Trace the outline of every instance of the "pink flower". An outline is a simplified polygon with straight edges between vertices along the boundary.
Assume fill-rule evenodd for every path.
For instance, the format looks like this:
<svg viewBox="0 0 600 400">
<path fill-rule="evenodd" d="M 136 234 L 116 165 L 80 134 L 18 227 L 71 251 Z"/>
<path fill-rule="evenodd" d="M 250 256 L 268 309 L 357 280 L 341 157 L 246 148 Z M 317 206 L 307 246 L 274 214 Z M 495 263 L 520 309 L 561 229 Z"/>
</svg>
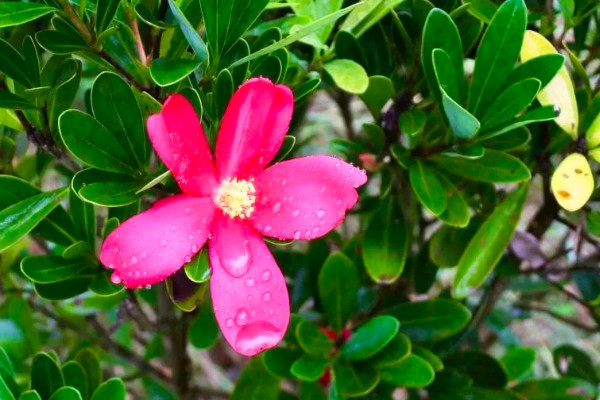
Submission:
<svg viewBox="0 0 600 400">
<path fill-rule="evenodd" d="M 159 200 L 148 210 L 126 221 L 107 237 L 102 247 L 100 257 L 103 264 L 114 271 L 111 279 L 132 289 L 159 282 L 173 274 L 200 251 L 207 240 L 211 270 L 210 289 L 216 318 L 226 340 L 238 353 L 251 356 L 276 345 L 282 338 L 289 322 L 289 300 L 285 280 L 261 235 L 282 239 L 313 239 L 324 235 L 341 223 L 347 210 L 354 206 L 358 197 L 355 189 L 365 183 L 367 177 L 363 171 L 336 158 L 325 156 L 309 156 L 281 162 L 267 167 L 275 156 L 289 127 L 293 109 L 293 95 L 289 88 L 260 78 L 247 81 L 234 94 L 223 117 L 216 145 L 215 163 L 201 125 L 190 103 L 180 95 L 173 95 L 166 100 L 161 113 L 152 116 L 146 121 L 150 139 L 158 155 L 173 174 L 183 193 Z"/>
</svg>

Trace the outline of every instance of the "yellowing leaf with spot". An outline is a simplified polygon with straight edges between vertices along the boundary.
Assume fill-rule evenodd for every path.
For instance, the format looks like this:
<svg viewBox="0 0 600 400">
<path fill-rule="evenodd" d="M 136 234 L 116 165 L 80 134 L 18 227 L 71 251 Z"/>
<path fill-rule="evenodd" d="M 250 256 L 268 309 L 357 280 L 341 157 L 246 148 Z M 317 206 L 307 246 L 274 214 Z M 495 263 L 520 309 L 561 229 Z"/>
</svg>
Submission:
<svg viewBox="0 0 600 400">
<path fill-rule="evenodd" d="M 600 113 L 595 118 L 590 126 L 586 132 L 586 140 L 587 146 L 590 150 L 597 147 L 600 146 Z M 594 160 L 598 161 L 595 157 Z"/>
<path fill-rule="evenodd" d="M 553 174 L 551 182 L 551 186 L 554 196 L 561 207 L 568 211 L 576 211 L 583 207 L 587 202 L 591 196 L 594 189 L 594 181 L 590 166 L 586 158 L 582 155 L 578 153 L 573 153 L 563 160 Z"/>
<path fill-rule="evenodd" d="M 573 84 L 565 66 L 563 66 L 552 80 L 538 93 L 537 98 L 542 105 L 553 105 L 560 109 L 560 114 L 554 121 L 575 140 L 577 138 L 578 124 L 579 117 Z M 538 33 L 533 31 L 526 31 L 520 55 L 523 62 L 547 54 L 554 54 L 558 53 L 552 44 L 544 37 Z"/>
</svg>

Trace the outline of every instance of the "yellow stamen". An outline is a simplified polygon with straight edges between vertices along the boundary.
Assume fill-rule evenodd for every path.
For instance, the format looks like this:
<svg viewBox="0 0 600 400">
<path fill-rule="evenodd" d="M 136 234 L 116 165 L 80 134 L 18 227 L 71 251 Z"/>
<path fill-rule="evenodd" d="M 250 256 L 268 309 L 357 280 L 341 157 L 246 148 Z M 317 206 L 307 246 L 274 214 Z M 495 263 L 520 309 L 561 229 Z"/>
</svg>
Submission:
<svg viewBox="0 0 600 400">
<path fill-rule="evenodd" d="M 254 210 L 254 204 L 256 200 L 256 190 L 251 180 L 237 180 L 237 178 L 230 178 L 222 181 L 219 187 L 215 190 L 214 199 L 214 203 L 227 215 L 232 218 L 237 218 L 244 219 L 250 217 Z"/>
</svg>

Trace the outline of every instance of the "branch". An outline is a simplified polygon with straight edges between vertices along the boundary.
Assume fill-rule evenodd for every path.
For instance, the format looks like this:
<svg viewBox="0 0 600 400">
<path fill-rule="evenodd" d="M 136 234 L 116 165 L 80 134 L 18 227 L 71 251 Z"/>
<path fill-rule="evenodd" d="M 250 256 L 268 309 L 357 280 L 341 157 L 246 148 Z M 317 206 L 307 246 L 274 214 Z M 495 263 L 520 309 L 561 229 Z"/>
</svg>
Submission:
<svg viewBox="0 0 600 400">
<path fill-rule="evenodd" d="M 516 309 L 517 308 L 525 311 L 529 311 L 540 312 L 548 315 L 560 321 L 573 326 L 584 331 L 588 333 L 594 333 L 598 332 L 598 327 L 590 326 L 579 321 L 561 315 L 547 308 L 541 306 L 518 303 L 514 305 Z"/>
</svg>

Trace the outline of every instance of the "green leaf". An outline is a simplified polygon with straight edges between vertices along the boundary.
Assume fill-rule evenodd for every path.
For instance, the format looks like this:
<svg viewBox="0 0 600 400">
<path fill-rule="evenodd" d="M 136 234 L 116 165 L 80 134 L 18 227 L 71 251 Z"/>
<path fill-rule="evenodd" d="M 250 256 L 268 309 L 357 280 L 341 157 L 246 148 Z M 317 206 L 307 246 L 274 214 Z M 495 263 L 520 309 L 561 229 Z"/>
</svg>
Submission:
<svg viewBox="0 0 600 400">
<path fill-rule="evenodd" d="M 316 20 L 331 13 L 338 11 L 343 6 L 343 0 L 298 0 L 289 3 L 296 15 L 309 18 L 310 22 Z M 326 43 L 334 26 L 333 22 L 325 26 L 315 33 L 316 38 L 322 43 Z"/>
<path fill-rule="evenodd" d="M 307 80 L 294 89 L 293 93 L 294 101 L 297 102 L 311 93 L 317 89 L 318 89 L 321 83 L 321 79 L 317 77 Z"/>
<path fill-rule="evenodd" d="M 400 331 L 407 335 L 411 340 L 421 342 L 426 342 L 439 340 L 450 337 L 461 331 L 467 324 L 471 318 L 471 314 L 468 309 L 458 302 L 446 299 L 436 299 L 427 301 L 406 303 L 393 307 L 385 313 L 396 317 L 400 323 Z"/>
<path fill-rule="evenodd" d="M 104 32 L 109 26 L 115 16 L 116 13 L 121 0 L 97 0 L 95 27 L 95 29 L 97 34 Z"/>
<path fill-rule="evenodd" d="M 67 148 L 76 158 L 89 165 L 102 170 L 120 173 L 135 173 L 135 163 L 113 134 L 91 116 L 81 111 L 72 109 L 64 112 L 59 119 L 59 127 L 61 136 Z"/>
<path fill-rule="evenodd" d="M 276 163 L 277 162 L 284 160 L 292 151 L 296 143 L 296 136 L 286 135 L 277 154 L 274 159 Z"/>
<path fill-rule="evenodd" d="M 22 393 L 20 397 L 19 396 L 19 400 L 42 400 L 38 393 L 35 391 L 29 391 Z"/>
<path fill-rule="evenodd" d="M 312 22 L 302 27 L 293 33 L 282 39 L 251 54 L 236 61 L 228 67 L 230 69 L 265 55 L 270 54 L 279 49 L 285 47 L 315 32 L 332 22 L 335 21 L 355 8 L 359 4 L 354 4 L 343 9 Z"/>
<path fill-rule="evenodd" d="M 0 71 L 12 79 L 26 87 L 32 87 L 33 83 L 27 73 L 27 65 L 22 55 L 9 43 L 5 40 L 0 38 Z"/>
<path fill-rule="evenodd" d="M 456 92 L 447 91 L 447 93 L 455 102 L 459 102 L 464 96 L 466 89 L 466 83 L 464 77 L 462 44 L 458 29 L 452 19 L 447 13 L 440 9 L 434 8 L 428 15 L 423 30 L 423 38 L 421 52 L 421 59 L 424 73 L 430 88 L 439 104 L 443 104 L 442 92 L 443 88 L 438 85 L 438 79 L 436 75 L 441 74 L 442 70 L 436 73 L 436 67 L 434 67 L 434 57 L 435 49 L 440 49 L 447 57 L 448 63 L 444 66 L 449 70 L 448 77 L 452 85 L 457 88 Z M 450 82 L 442 82 L 447 85 Z"/>
<path fill-rule="evenodd" d="M 398 332 L 388 344 L 372 358 L 372 362 L 378 367 L 398 364 L 409 356 L 411 352 L 411 343 L 409 339 L 405 334 Z"/>
<path fill-rule="evenodd" d="M 482 132 L 478 140 L 486 140 L 516 129 L 532 123 L 547 121 L 556 119 L 556 113 L 553 106 L 543 106 L 527 112 L 523 115 L 499 127 L 491 129 L 488 129 Z"/>
<path fill-rule="evenodd" d="M 478 221 L 475 220 L 465 228 L 459 228 L 447 226 L 443 226 L 434 233 L 429 244 L 429 255 L 431 260 L 440 268 L 449 268 L 457 265 L 463 253 L 467 246 L 469 241 L 473 236 L 479 226 Z"/>
<path fill-rule="evenodd" d="M 251 359 L 242 372 L 238 380 L 235 388 L 231 396 L 231 400 L 278 400 L 280 382 L 279 379 L 272 375 L 266 368 L 262 357 L 258 356 Z"/>
<path fill-rule="evenodd" d="M 355 94 L 361 94 L 365 92 L 369 85 L 369 78 L 366 72 L 362 66 L 354 61 L 347 59 L 336 59 L 325 64 L 324 67 L 325 72 L 333 79 L 337 87 L 347 92 Z"/>
<path fill-rule="evenodd" d="M 198 283 L 202 283 L 207 282 L 210 278 L 210 270 L 208 256 L 208 251 L 201 250 L 190 262 L 185 264 L 184 269 L 186 276 L 192 281 Z"/>
<path fill-rule="evenodd" d="M 398 122 L 400 131 L 408 135 L 410 139 L 417 138 L 422 134 L 425 128 L 427 121 L 427 114 L 423 111 L 419 109 L 415 109 L 413 110 L 408 110 L 402 113 L 398 118 Z"/>
<path fill-rule="evenodd" d="M 46 353 L 41 352 L 35 355 L 32 362 L 31 373 L 31 389 L 37 391 L 43 399 L 49 399 L 55 391 L 64 386 L 64 380 L 61 372 L 55 360 Z"/>
<path fill-rule="evenodd" d="M 68 55 L 75 52 L 83 52 L 88 50 L 87 44 L 81 36 L 56 30 L 43 30 L 36 33 L 36 40 L 42 48 L 54 54 L 61 55 Z"/>
<path fill-rule="evenodd" d="M 568 344 L 564 344 L 555 348 L 553 352 L 554 364 L 555 368 L 561 375 L 584 379 L 589 382 L 596 384 L 598 383 L 598 376 L 594 364 L 588 354 L 576 347 Z"/>
<path fill-rule="evenodd" d="M 76 354 L 75 360 L 84 368 L 86 375 L 87 379 L 87 383 L 88 393 L 94 393 L 96 389 L 102 381 L 102 370 L 100 364 L 99 358 L 93 350 L 89 348 L 84 348 Z"/>
<path fill-rule="evenodd" d="M 196 55 L 197 59 L 204 65 L 208 64 L 209 56 L 208 48 L 196 30 L 187 19 L 177 4 L 174 0 L 168 0 L 171 11 L 190 46 Z"/>
<path fill-rule="evenodd" d="M 525 184 L 508 196 L 494 211 L 481 226 L 470 241 L 459 262 L 454 281 L 453 297 L 463 298 L 473 289 L 481 285 L 493 270 L 505 251 L 512 237 L 518 221 L 527 196 L 528 185 Z"/>
<path fill-rule="evenodd" d="M 444 369 L 444 365 L 441 359 L 435 354 L 430 350 L 424 347 L 418 346 L 414 346 L 412 349 L 412 354 L 420 357 L 429 363 L 435 372 L 440 372 Z"/>
<path fill-rule="evenodd" d="M 440 182 L 433 170 L 419 160 L 415 160 L 409 167 L 409 176 L 411 186 L 419 202 L 429 210 L 433 214 L 437 216 L 444 212 L 447 206 L 447 199 L 444 187 Z"/>
<path fill-rule="evenodd" d="M 497 182 L 508 183 L 525 181 L 531 178 L 530 172 L 526 165 L 518 159 L 504 152 L 488 149 L 485 153 L 483 157 L 473 160 L 461 158 L 438 156 L 432 158 L 432 160 L 439 164 L 444 169 L 459 176 L 476 181 L 485 182 Z"/>
<path fill-rule="evenodd" d="M 128 205 L 138 201 L 140 189 L 145 185 L 143 181 L 134 179 L 127 175 L 99 170 L 94 168 L 88 168 L 80 171 L 73 176 L 72 186 L 74 190 L 77 188 L 76 193 L 82 200 L 96 205 L 108 207 L 118 207 Z"/>
<path fill-rule="evenodd" d="M 234 91 L 234 84 L 232 75 L 228 69 L 222 69 L 219 73 L 215 82 L 215 87 L 213 91 L 213 96 L 215 111 L 215 115 L 220 119 L 223 115 L 229 103 L 229 101 Z"/>
<path fill-rule="evenodd" d="M 511 119 L 526 108 L 532 103 L 541 87 L 541 81 L 532 78 L 520 81 L 508 87 L 494 101 L 482 119 L 483 127 L 491 127 L 499 125 Z"/>
<path fill-rule="evenodd" d="M 89 266 L 88 261 L 80 259 L 69 260 L 59 256 L 30 256 L 23 259 L 21 263 L 21 269 L 24 275 L 33 282 L 42 283 L 52 283 L 67 280 L 77 275 Z"/>
<path fill-rule="evenodd" d="M 469 5 L 468 12 L 474 16 L 487 24 L 489 24 L 494 16 L 498 7 L 490 0 L 465 0 Z"/>
<path fill-rule="evenodd" d="M 536 353 L 534 349 L 522 347 L 513 347 L 508 349 L 504 356 L 500 360 L 504 367 L 509 381 L 513 381 L 522 377 L 529 373 L 532 369 L 536 358 Z"/>
<path fill-rule="evenodd" d="M 553 379 L 549 378 L 532 380 L 523 382 L 514 387 L 513 391 L 520 395 L 528 400 L 591 400 L 596 398 L 597 394 L 597 390 L 593 384 L 577 378 L 568 377 L 564 377 L 559 379 Z"/>
<path fill-rule="evenodd" d="M 458 353 L 455 353 L 444 359 L 446 366 L 454 368 L 472 378 L 475 386 L 494 388 L 503 388 L 507 383 L 508 379 L 505 371 L 500 363 L 488 354 L 480 351 L 470 350 Z"/>
<path fill-rule="evenodd" d="M 302 353 L 296 350 L 294 350 L 287 348 L 279 347 L 266 351 L 264 354 L 264 361 L 268 370 L 278 377 L 286 379 L 295 379 L 290 370 L 292 366 Z"/>
<path fill-rule="evenodd" d="M 52 84 L 53 89 L 49 92 L 47 101 L 48 113 L 48 119 L 50 124 L 51 132 L 58 134 L 58 120 L 61 113 L 71 107 L 77 94 L 81 80 L 82 70 L 82 64 L 79 60 L 69 59 L 63 63 L 57 73 L 56 81 Z"/>
<path fill-rule="evenodd" d="M 0 376 L 0 399 L 5 400 L 15 400 L 15 398 L 1 375 Z"/>
<path fill-rule="evenodd" d="M 0 93 L 0 108 L 25 110 L 26 109 L 34 109 L 37 107 L 32 104 L 27 100 L 23 98 L 8 91 L 2 90 Z M 16 4 L 21 4 L 20 2 Z"/>
<path fill-rule="evenodd" d="M 482 38 L 476 56 L 471 89 L 469 96 L 469 110 L 477 117 L 483 115 L 489 106 L 502 89 L 519 56 L 525 32 L 527 21 L 527 10 L 523 0 L 508 0 L 499 8 Z"/>
<path fill-rule="evenodd" d="M 505 132 L 490 138 L 479 141 L 479 143 L 486 148 L 504 151 L 509 151 L 521 148 L 530 142 L 531 138 L 531 134 L 529 130 L 523 126 L 514 130 Z"/>
<path fill-rule="evenodd" d="M 0 251 L 3 251 L 15 243 L 28 233 L 34 228 L 55 209 L 66 196 L 68 192 L 65 188 L 43 193 L 22 200 L 0 211 Z"/>
<path fill-rule="evenodd" d="M 128 153 L 130 159 L 135 160 L 140 167 L 144 166 L 149 154 L 149 147 L 144 128 L 141 112 L 134 94 L 130 86 L 118 75 L 111 72 L 104 72 L 99 75 L 94 82 L 91 92 L 91 101 L 94 117 L 106 128 Z"/>
<path fill-rule="evenodd" d="M 109 273 L 98 273 L 89 285 L 89 290 L 95 294 L 102 297 L 107 297 L 112 296 L 125 290 L 125 287 L 122 285 L 117 285 L 112 283 L 109 278 Z"/>
<path fill-rule="evenodd" d="M 447 225 L 461 228 L 468 226 L 470 219 L 470 214 L 469 207 L 461 192 L 449 179 L 439 173 L 437 176 L 444 189 L 445 195 L 447 199 L 447 206 L 445 211 L 437 217 Z"/>
<path fill-rule="evenodd" d="M 125 400 L 126 396 L 126 390 L 124 382 L 118 378 L 111 378 L 99 385 L 97 389 L 93 393 L 90 400 Z"/>
<path fill-rule="evenodd" d="M 357 3 L 357 7 L 351 12 L 341 25 L 340 29 L 351 31 L 358 37 L 360 36 L 398 6 L 403 1 L 399 0 L 364 0 Z"/>
<path fill-rule="evenodd" d="M 398 332 L 400 324 L 395 318 L 388 316 L 380 316 L 370 320 L 355 331 L 347 342 L 345 342 L 341 349 L 341 356 L 350 361 L 366 359 L 376 354 L 392 341 Z"/>
<path fill-rule="evenodd" d="M 53 394 L 50 398 L 50 400 L 82 400 L 82 396 L 81 395 L 75 388 L 71 387 L 62 387 Z"/>
<path fill-rule="evenodd" d="M 65 385 L 74 387 L 81 395 L 83 399 L 88 399 L 87 377 L 83 368 L 78 362 L 74 361 L 69 361 L 62 366 L 62 372 L 65 381 Z"/>
<path fill-rule="evenodd" d="M 190 326 L 190 341 L 193 346 L 199 349 L 206 349 L 211 347 L 217 342 L 219 335 L 219 330 L 211 305 L 205 303 L 197 314 Z"/>
<path fill-rule="evenodd" d="M 151 63 L 150 70 L 150 74 L 154 82 L 161 87 L 165 87 L 179 82 L 195 71 L 200 65 L 199 60 L 183 59 L 168 60 L 163 58 L 158 58 Z"/>
<path fill-rule="evenodd" d="M 325 357 L 330 354 L 334 344 L 332 339 L 321 329 L 313 322 L 307 320 L 303 320 L 296 326 L 296 334 L 300 347 L 307 353 L 311 355 Z"/>
<path fill-rule="evenodd" d="M 341 395 L 349 397 L 356 397 L 363 396 L 371 392 L 377 385 L 380 379 L 379 372 L 368 364 L 353 364 L 341 362 L 337 362 L 334 367 L 335 382 Z"/>
<path fill-rule="evenodd" d="M 0 5 L 0 28 L 2 28 L 19 25 L 32 21 L 54 11 L 58 11 L 55 8 L 36 3 L 10 2 L 2 2 Z"/>
<path fill-rule="evenodd" d="M 432 383 L 435 377 L 435 372 L 428 362 L 416 355 L 411 355 L 399 363 L 392 366 L 386 367 L 381 369 L 381 377 L 382 381 L 398 386 L 413 388 L 425 387 Z"/>
<path fill-rule="evenodd" d="M 387 76 L 374 75 L 369 77 L 369 83 L 366 91 L 359 96 L 363 101 L 376 120 L 379 118 L 381 111 L 388 101 L 395 95 L 395 91 L 393 83 Z"/>
<path fill-rule="evenodd" d="M 14 395 L 12 396 L 18 396 L 20 392 L 20 388 L 16 382 L 14 377 L 15 373 L 14 367 L 10 358 L 4 349 L 0 346 L 0 378 L 4 379 L 4 384 L 8 387 L 9 391 Z"/>
<path fill-rule="evenodd" d="M 382 201 L 368 223 L 363 241 L 363 260 L 368 274 L 374 281 L 384 283 L 391 283 L 397 280 L 402 273 L 405 265 L 408 249 L 408 236 L 404 219 L 401 213 L 400 207 L 396 201 L 391 197 Z"/>
<path fill-rule="evenodd" d="M 236 0 L 227 1 L 211 0 L 200 0 L 200 3 L 206 29 L 206 35 L 211 54 L 218 60 L 222 54 L 225 54 L 255 21 L 265 8 L 270 0 L 258 0 L 254 1 Z"/>
<path fill-rule="evenodd" d="M 342 253 L 337 252 L 331 254 L 326 260 L 318 276 L 318 293 L 330 326 L 338 332 L 343 329 L 347 321 L 356 311 L 358 306 L 357 301 L 359 285 L 358 273 L 354 262 Z"/>
<path fill-rule="evenodd" d="M 509 87 L 516 83 L 520 82 L 527 79 L 535 79 L 539 80 L 541 84 L 541 88 L 544 88 L 558 73 L 564 64 L 564 56 L 560 54 L 546 54 L 528 60 L 520 65 L 511 72 L 506 81 L 505 87 Z"/>
<path fill-rule="evenodd" d="M 36 293 L 41 297 L 47 300 L 64 300 L 72 298 L 81 294 L 87 291 L 92 279 L 91 277 L 76 277 L 76 278 L 58 282 L 46 284 L 36 283 L 35 286 Z"/>
<path fill-rule="evenodd" d="M 314 357 L 307 355 L 303 355 L 293 363 L 290 370 L 293 375 L 300 380 L 313 382 L 316 381 L 324 375 L 329 363 L 327 359 L 314 358 Z"/>
</svg>

